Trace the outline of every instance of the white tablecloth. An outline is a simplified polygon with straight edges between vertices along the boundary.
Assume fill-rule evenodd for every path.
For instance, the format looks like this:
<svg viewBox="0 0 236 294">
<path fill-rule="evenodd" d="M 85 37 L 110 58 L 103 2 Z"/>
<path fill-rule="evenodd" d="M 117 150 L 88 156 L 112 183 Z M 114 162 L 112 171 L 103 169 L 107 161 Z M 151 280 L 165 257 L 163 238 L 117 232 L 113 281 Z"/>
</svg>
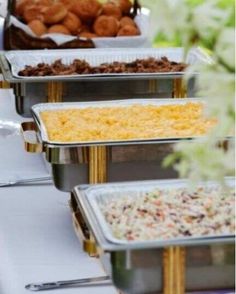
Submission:
<svg viewBox="0 0 236 294">
<path fill-rule="evenodd" d="M 0 294 L 26 294 L 31 292 L 24 289 L 25 285 L 32 282 L 51 281 L 83 278 L 104 275 L 99 260 L 90 257 L 82 251 L 80 244 L 73 230 L 68 204 L 69 194 L 58 191 L 50 184 L 38 184 L 36 185 L 0 188 Z M 40 155 L 28 154 L 24 151 L 21 137 L 17 130 L 17 126 L 13 126 L 9 135 L 6 129 L 9 122 L 18 124 L 22 119 L 15 113 L 13 96 L 9 90 L 0 90 L 0 182 L 10 177 L 31 176 L 38 176 L 47 174 L 47 170 Z M 59 290 L 45 291 L 43 293 L 74 294 L 112 294 L 117 292 L 111 285 L 104 284 L 100 285 Z"/>
</svg>

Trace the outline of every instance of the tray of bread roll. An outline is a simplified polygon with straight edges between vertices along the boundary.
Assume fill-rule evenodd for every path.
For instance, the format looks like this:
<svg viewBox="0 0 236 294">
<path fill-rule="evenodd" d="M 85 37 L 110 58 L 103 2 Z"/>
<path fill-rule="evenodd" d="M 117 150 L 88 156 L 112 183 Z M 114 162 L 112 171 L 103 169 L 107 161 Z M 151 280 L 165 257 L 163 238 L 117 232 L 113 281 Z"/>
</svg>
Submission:
<svg viewBox="0 0 236 294">
<path fill-rule="evenodd" d="M 8 5 L 8 16 L 6 20 L 6 36 L 4 44 L 6 50 L 23 49 L 37 49 L 82 48 L 105 47 L 142 47 L 147 46 L 148 20 L 149 9 L 141 8 L 137 0 L 115 0 L 111 1 L 89 0 L 15 0 L 9 0 Z"/>
</svg>

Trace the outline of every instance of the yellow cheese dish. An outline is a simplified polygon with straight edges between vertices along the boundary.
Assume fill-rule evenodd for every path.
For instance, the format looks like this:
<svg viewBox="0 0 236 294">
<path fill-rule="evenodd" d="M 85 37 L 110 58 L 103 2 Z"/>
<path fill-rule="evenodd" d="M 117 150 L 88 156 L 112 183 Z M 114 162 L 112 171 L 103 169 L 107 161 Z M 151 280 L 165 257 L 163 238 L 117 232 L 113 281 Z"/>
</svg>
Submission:
<svg viewBox="0 0 236 294">
<path fill-rule="evenodd" d="M 185 104 L 165 105 L 136 105 L 117 107 L 87 107 L 89 108 L 54 110 L 42 111 L 40 114 L 47 131 L 47 134 L 50 141 L 59 142 L 104 141 L 117 140 L 145 139 L 152 138 L 165 138 L 188 137 L 205 135 L 216 123 L 216 120 L 204 117 L 204 107 L 203 103 L 194 103 L 190 102 Z"/>
</svg>

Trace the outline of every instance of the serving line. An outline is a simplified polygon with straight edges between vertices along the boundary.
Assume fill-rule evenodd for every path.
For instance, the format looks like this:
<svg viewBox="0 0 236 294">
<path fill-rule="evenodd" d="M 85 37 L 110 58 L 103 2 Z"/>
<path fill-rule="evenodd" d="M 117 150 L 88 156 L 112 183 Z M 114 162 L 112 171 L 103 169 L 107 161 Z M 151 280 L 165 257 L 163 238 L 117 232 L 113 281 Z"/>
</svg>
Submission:
<svg viewBox="0 0 236 294">
<path fill-rule="evenodd" d="M 35 281 L 52 281 L 70 279 L 82 279 L 93 276 L 103 276 L 104 273 L 97 259 L 88 258 L 87 254 L 83 253 L 79 243 L 76 238 L 71 225 L 71 218 L 68 212 L 68 194 L 57 191 L 52 185 L 40 185 L 36 186 L 23 186 L 8 188 L 2 188 L 0 191 L 0 230 L 1 234 L 0 245 L 1 249 L 0 254 L 0 294 L 23 294 L 30 293 L 25 289 L 25 285 Z M 9 90 L 0 90 L 0 112 L 4 112 L 2 118 L 9 119 L 17 117 L 14 111 L 14 98 Z M 101 285 L 103 286 L 85 287 L 80 287 L 79 294 L 110 294 L 117 293 L 115 289 L 111 286 Z M 20 157 L 25 153 L 20 151 L 22 142 L 18 140 L 12 145 L 13 155 L 10 160 L 4 156 L 1 157 L 1 166 L 7 161 L 12 167 L 17 166 L 18 162 L 15 162 L 15 156 Z M 29 170 L 34 171 L 34 167 L 41 162 L 35 155 Z M 67 293 L 78 293 L 78 288 L 66 289 Z M 0 146 L 4 150 L 8 147 L 5 139 Z M 56 289 L 53 293 L 65 293 Z M 52 293 L 52 292 L 45 291 L 44 293 Z"/>
<path fill-rule="evenodd" d="M 0 189 L 0 266 L 0 294 L 26 294 L 30 292 L 24 288 L 26 285 L 34 281 L 63 280 L 80 279 L 104 276 L 105 274 L 98 260 L 90 258 L 83 251 L 74 233 L 68 206 L 68 194 L 60 192 L 53 187 L 53 185 L 47 183 L 45 184 L 4 187 Z M 20 134 L 16 133 L 5 136 L 0 136 L 0 150 L 1 154 L 0 163 L 1 170 L 0 175 L 0 179 L 8 179 L 10 174 L 16 177 L 22 174 L 25 176 L 42 176 L 48 173 L 41 156 L 35 155 L 29 156 L 22 147 L 22 140 Z M 11 90 L 0 90 L 0 114 L 1 120 L 12 122 L 17 125 L 22 119 L 15 113 L 14 106 L 14 97 Z M 84 286 L 79 288 L 73 288 L 66 290 L 56 290 L 52 293 L 63 293 L 97 294 L 115 294 L 118 292 L 111 286 L 103 283 L 102 285 Z M 47 290 L 43 293 L 50 293 Z"/>
<path fill-rule="evenodd" d="M 183 48 L 141 48 L 142 50 L 116 48 L 110 49 L 96 49 L 96 57 L 93 51 L 85 48 L 81 54 L 76 50 L 71 49 L 63 50 L 37 50 L 33 52 L 28 50 L 14 51 L 5 52 L 0 55 L 0 64 L 3 74 L 5 80 L 11 83 L 16 97 L 16 109 L 19 114 L 26 117 L 31 117 L 30 109 L 35 103 L 50 102 L 93 101 L 126 99 L 135 97 L 140 99 L 144 98 L 191 97 L 196 96 L 196 91 L 195 76 L 199 73 L 195 72 L 190 80 L 186 83 L 182 81 L 183 72 L 127 74 L 128 73 L 112 74 L 101 74 L 97 75 L 91 74 L 87 75 L 83 74 L 60 76 L 23 77 L 18 75 L 18 71 L 22 69 L 27 65 L 35 65 L 40 62 L 44 62 L 51 63 L 60 57 L 63 63 L 67 64 L 78 58 L 84 59 L 94 66 L 106 62 L 112 62 L 116 61 L 129 62 L 138 58 L 147 58 L 151 57 L 158 58 L 165 56 L 178 62 L 183 61 L 184 52 Z M 207 64 L 212 62 L 209 56 L 203 52 L 200 48 L 194 48 L 188 53 L 187 63 L 193 64 L 198 63 L 202 63 Z"/>
</svg>

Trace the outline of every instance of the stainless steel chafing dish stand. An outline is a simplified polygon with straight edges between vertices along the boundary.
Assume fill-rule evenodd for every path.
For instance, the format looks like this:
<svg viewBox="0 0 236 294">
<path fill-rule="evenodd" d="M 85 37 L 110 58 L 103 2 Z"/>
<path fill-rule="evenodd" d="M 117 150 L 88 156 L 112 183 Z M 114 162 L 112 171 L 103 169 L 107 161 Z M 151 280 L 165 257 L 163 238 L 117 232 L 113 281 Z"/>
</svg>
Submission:
<svg viewBox="0 0 236 294">
<path fill-rule="evenodd" d="M 126 106 L 137 104 L 168 105 L 173 105 L 184 104 L 188 102 L 196 103 L 203 100 L 196 99 L 189 99 L 152 99 L 111 101 L 95 102 L 59 103 L 51 103 L 39 104 L 32 107 L 32 111 L 35 122 L 27 122 L 22 124 L 23 134 L 25 135 L 28 130 L 32 130 L 37 131 L 38 143 L 30 142 L 25 137 L 25 147 L 28 152 L 44 152 L 47 160 L 51 165 L 55 185 L 59 190 L 71 192 L 74 186 L 81 184 L 91 184 L 109 182 L 171 178 L 176 178 L 178 174 L 172 169 L 160 169 L 162 158 L 172 151 L 171 144 L 184 139 L 182 138 L 157 138 L 141 140 L 109 141 L 103 142 L 98 141 L 90 142 L 78 142 L 67 144 L 64 143 L 50 142 L 47 137 L 45 127 L 40 117 L 40 111 L 52 109 L 51 110 L 71 108 L 98 107 L 111 106 L 109 107 Z M 183 138 L 190 141 L 193 138 Z"/>
<path fill-rule="evenodd" d="M 183 72 L 132 74 L 92 74 L 88 75 L 29 77 L 23 77 L 18 75 L 18 71 L 22 69 L 27 65 L 35 65 L 41 62 L 51 63 L 57 59 L 61 58 L 64 63 L 70 63 L 75 59 L 83 59 L 94 65 L 98 65 L 105 62 L 122 61 L 128 62 L 140 58 L 145 58 L 150 57 L 159 58 L 166 55 L 169 59 L 179 62 L 183 60 L 183 48 L 173 48 L 159 49 L 155 48 L 129 49 L 108 49 L 58 50 L 13 51 L 5 52 L 0 56 L 0 64 L 3 74 L 5 80 L 11 83 L 16 99 L 16 109 L 19 114 L 26 117 L 31 116 L 30 109 L 34 104 L 48 102 L 61 102 L 113 100 L 126 98 L 164 98 L 195 97 L 195 77 L 191 78 L 186 85 L 182 79 Z M 194 48 L 189 51 L 186 62 L 190 64 L 201 63 L 209 63 L 213 61 L 199 48 Z"/>
<path fill-rule="evenodd" d="M 129 193 L 133 196 L 132 192 L 143 192 L 158 188 L 184 187 L 189 183 L 185 180 L 164 180 L 160 181 L 148 181 L 91 185 L 83 185 L 75 187 L 71 195 L 71 205 L 74 225 L 77 233 L 82 234 L 79 226 L 81 216 L 88 234 L 90 230 L 90 238 L 94 238 L 97 246 L 97 251 L 104 267 L 107 272 L 111 277 L 115 286 L 124 293 L 140 294 L 149 293 L 182 294 L 188 291 L 192 291 L 224 289 L 234 289 L 235 281 L 235 271 L 234 267 L 235 259 L 234 245 L 235 235 L 230 235 L 220 236 L 188 237 L 180 239 L 149 241 L 125 241 L 117 242 L 116 239 L 110 239 L 108 226 L 101 219 L 101 213 L 96 204 L 110 197 L 118 197 L 123 192 Z M 226 180 L 230 185 L 234 185 L 234 179 L 230 178 Z"/>
</svg>

